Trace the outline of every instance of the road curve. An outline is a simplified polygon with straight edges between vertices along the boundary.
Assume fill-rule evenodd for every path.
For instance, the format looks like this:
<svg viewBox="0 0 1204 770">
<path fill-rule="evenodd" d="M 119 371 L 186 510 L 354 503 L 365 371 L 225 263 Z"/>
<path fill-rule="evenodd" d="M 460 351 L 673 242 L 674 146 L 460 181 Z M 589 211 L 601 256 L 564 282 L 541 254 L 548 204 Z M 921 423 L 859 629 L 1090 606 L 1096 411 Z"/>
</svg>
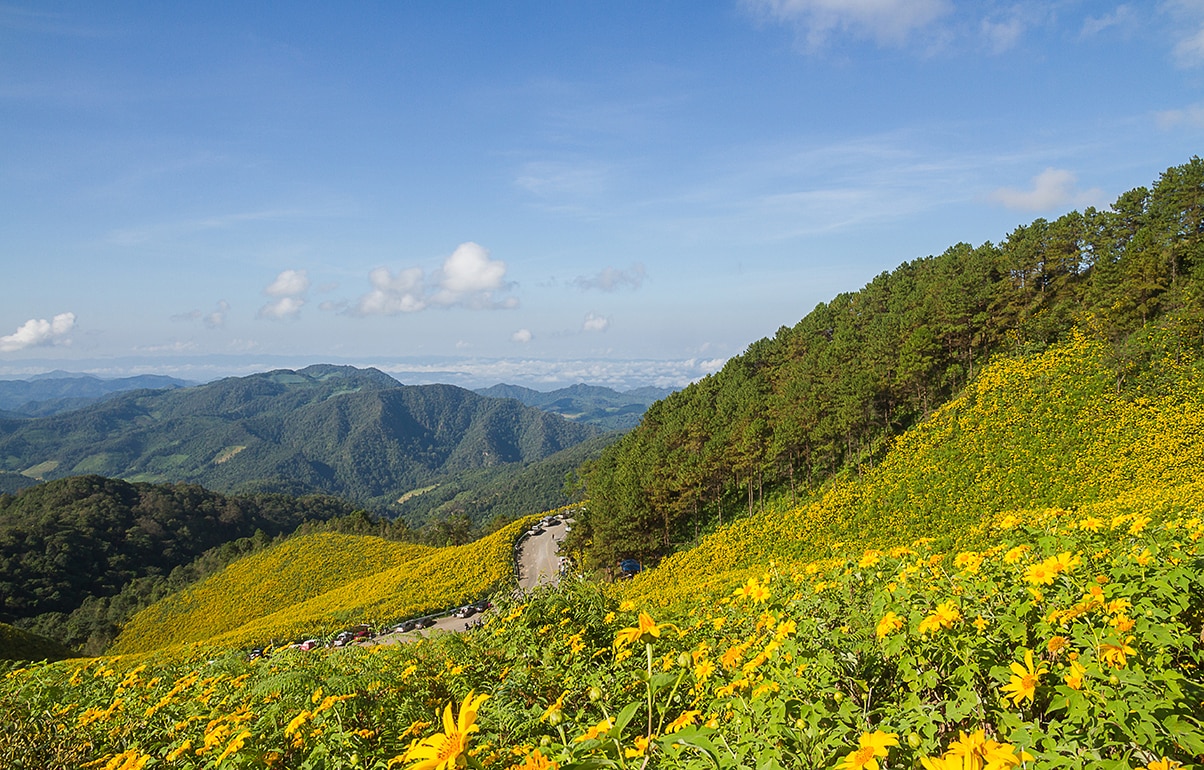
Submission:
<svg viewBox="0 0 1204 770">
<path fill-rule="evenodd" d="M 559 582 L 561 564 L 558 550 L 567 533 L 567 523 L 558 519 L 539 525 L 543 532 L 523 537 L 517 548 L 516 559 L 519 590 L 528 592 L 540 585 L 554 585 Z M 364 644 L 388 644 L 409 642 L 440 632 L 463 632 L 470 624 L 480 620 L 479 616 L 459 619 L 449 614 L 436 618 L 433 626 L 405 633 L 392 633 L 382 634 Z"/>
</svg>

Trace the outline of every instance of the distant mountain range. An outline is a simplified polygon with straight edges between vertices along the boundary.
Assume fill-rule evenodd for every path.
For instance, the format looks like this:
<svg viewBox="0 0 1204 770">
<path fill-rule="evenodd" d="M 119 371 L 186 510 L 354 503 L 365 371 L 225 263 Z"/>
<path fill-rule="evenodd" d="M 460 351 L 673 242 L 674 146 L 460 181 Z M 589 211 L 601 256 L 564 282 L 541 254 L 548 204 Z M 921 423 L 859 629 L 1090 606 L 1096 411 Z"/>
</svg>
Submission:
<svg viewBox="0 0 1204 770">
<path fill-rule="evenodd" d="M 601 429 L 510 400 L 491 398 L 451 385 L 404 386 L 380 370 L 318 364 L 298 371 L 284 370 L 226 379 L 198 386 L 116 393 L 76 410 L 41 417 L 0 418 L 0 479 L 6 471 L 41 480 L 88 474 L 150 482 L 189 481 L 220 492 L 323 492 L 381 509 L 416 490 L 424 490 L 451 476 L 507 466 L 524 467 L 599 434 Z"/>
<path fill-rule="evenodd" d="M 34 417 L 47 416 L 79 408 L 118 393 L 143 389 L 177 389 L 196 384 L 164 375 L 144 375 L 113 379 L 103 379 L 92 375 L 56 371 L 31 377 L 25 380 L 0 380 L 0 416 L 13 417 Z"/>
<path fill-rule="evenodd" d="M 647 387 L 621 392 L 609 388 L 579 384 L 547 392 L 543 392 L 516 385 L 500 384 L 489 388 L 475 390 L 479 394 L 494 398 L 509 398 L 517 400 L 526 405 L 561 415 L 567 419 L 597 425 L 609 430 L 627 430 L 638 424 L 648 406 L 675 391 L 668 388 Z"/>
</svg>

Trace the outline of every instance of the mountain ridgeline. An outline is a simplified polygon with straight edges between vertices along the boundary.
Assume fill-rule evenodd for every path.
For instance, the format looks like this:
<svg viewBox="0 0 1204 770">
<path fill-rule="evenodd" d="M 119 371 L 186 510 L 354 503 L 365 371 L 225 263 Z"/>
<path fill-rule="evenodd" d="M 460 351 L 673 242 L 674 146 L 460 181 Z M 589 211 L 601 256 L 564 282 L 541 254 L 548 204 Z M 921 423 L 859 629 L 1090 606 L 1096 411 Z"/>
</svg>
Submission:
<svg viewBox="0 0 1204 770">
<path fill-rule="evenodd" d="M 383 510 L 406 493 L 429 486 L 455 474 L 535 462 L 601 433 L 597 427 L 572 422 L 511 400 L 490 399 L 451 385 L 405 386 L 378 370 L 321 365 L 295 371 L 283 370 L 223 380 L 187 389 L 131 392 L 71 412 L 34 419 L 4 421 L 0 428 L 0 469 L 46 480 L 87 473 L 147 482 L 189 482 L 222 492 L 326 493 Z"/>
<path fill-rule="evenodd" d="M 579 384 L 547 392 L 539 391 L 515 385 L 499 384 L 486 389 L 476 390 L 479 394 L 496 398 L 513 398 L 526 405 L 561 415 L 567 419 L 596 425 L 609 430 L 627 430 L 637 425 L 648 406 L 672 393 L 674 389 L 649 386 L 621 392 L 609 388 Z"/>
<path fill-rule="evenodd" d="M 1124 192 L 1108 210 L 1089 209 L 1018 227 L 999 244 L 957 244 L 940 255 L 905 263 L 859 290 L 820 304 L 796 325 L 754 343 L 719 371 L 653 405 L 638 426 L 583 469 L 590 505 L 574 532 L 572 547 L 585 553 L 590 565 L 604 567 L 627 555 L 654 559 L 737 513 L 753 513 L 768 495 L 801 496 L 844 468 L 854 473 L 877 462 L 896 437 L 960 391 L 993 355 L 1037 352 L 1062 339 L 1075 326 L 1108 343 L 1117 391 L 1138 392 L 1158 378 L 1164 361 L 1191 362 L 1202 347 L 1204 312 L 1204 162 L 1197 158 L 1166 171 L 1153 186 Z"/>
<path fill-rule="evenodd" d="M 47 416 L 79 408 L 122 392 L 146 389 L 171 389 L 187 387 L 193 383 L 162 375 L 141 375 L 122 378 L 106 379 L 90 375 L 53 372 L 23 380 L 0 380 L 0 415 L 12 418 Z"/>
</svg>

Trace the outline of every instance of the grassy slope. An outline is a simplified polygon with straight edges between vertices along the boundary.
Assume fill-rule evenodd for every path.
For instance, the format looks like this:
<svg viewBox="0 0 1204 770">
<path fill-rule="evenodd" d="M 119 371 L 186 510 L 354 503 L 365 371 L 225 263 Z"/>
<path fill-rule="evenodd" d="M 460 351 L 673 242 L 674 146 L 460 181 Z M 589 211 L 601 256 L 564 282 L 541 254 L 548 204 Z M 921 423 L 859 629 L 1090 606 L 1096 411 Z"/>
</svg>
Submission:
<svg viewBox="0 0 1204 770">
<path fill-rule="evenodd" d="M 382 624 L 476 599 L 501 586 L 513 576 L 512 548 L 515 538 L 530 523 L 530 516 L 476 542 L 462 546 L 439 549 L 386 541 L 377 537 L 325 534 L 296 538 L 239 561 L 193 587 L 149 607 L 131 620 L 110 651 L 116 654 L 143 652 L 185 643 L 208 642 L 233 647 L 292 640 L 309 635 L 325 635 L 359 622 Z"/>
<path fill-rule="evenodd" d="M 73 657 L 72 652 L 53 640 L 19 629 L 7 624 L 0 623 L 0 660 L 58 660 Z"/>
<path fill-rule="evenodd" d="M 706 584 L 725 588 L 773 560 L 792 561 L 825 557 L 840 543 L 877 548 L 929 536 L 945 546 L 980 546 L 986 536 L 980 525 L 992 514 L 1012 510 L 1124 504 L 1124 498 L 1157 490 L 1163 500 L 1201 500 L 1200 486 L 1191 484 L 1204 468 L 1204 391 L 1188 370 L 1163 362 L 1164 376 L 1179 384 L 1159 396 L 1135 398 L 1118 395 L 1101 344 L 1079 337 L 1033 358 L 1001 360 L 988 368 L 962 394 L 899 439 L 882 464 L 860 478 L 844 476 L 823 487 L 810 502 L 795 509 L 738 521 L 702 541 L 696 548 L 672 556 L 625 588 L 627 597 L 665 605 L 694 596 Z"/>
</svg>

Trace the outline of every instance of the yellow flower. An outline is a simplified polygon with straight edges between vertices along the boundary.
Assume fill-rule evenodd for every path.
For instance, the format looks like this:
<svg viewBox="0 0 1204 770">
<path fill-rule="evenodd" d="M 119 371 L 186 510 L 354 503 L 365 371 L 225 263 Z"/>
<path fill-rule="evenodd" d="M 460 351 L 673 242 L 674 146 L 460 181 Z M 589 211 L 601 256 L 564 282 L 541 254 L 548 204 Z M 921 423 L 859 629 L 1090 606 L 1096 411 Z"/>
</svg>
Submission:
<svg viewBox="0 0 1204 770">
<path fill-rule="evenodd" d="M 972 624 L 981 633 L 989 626 L 989 622 L 980 616 L 978 616 Z"/>
<path fill-rule="evenodd" d="M 1014 564 L 1022 559 L 1026 553 L 1030 550 L 1030 546 L 1026 545 L 1020 545 L 1009 550 L 1003 557 L 1004 562 L 1008 564 Z"/>
<path fill-rule="evenodd" d="M 1016 662 L 1011 663 L 1010 667 L 1013 673 L 1008 684 L 1004 685 L 1002 689 L 1006 697 L 1010 697 L 1015 705 L 1019 705 L 1022 700 L 1027 700 L 1031 703 L 1034 699 L 1036 687 L 1042 674 L 1047 673 L 1048 669 L 1043 667 L 1037 668 L 1035 664 L 1032 651 L 1025 649 L 1025 665 L 1023 666 Z"/>
<path fill-rule="evenodd" d="M 644 612 L 640 612 L 637 626 L 620 630 L 617 634 L 614 645 L 618 649 L 635 642 L 649 643 L 654 638 L 659 638 L 661 631 L 661 625 L 656 624 L 651 617 Z"/>
<path fill-rule="evenodd" d="M 920 634 L 925 634 L 943 628 L 952 628 L 953 624 L 962 618 L 959 608 L 951 600 L 942 603 L 935 609 L 933 613 L 922 620 L 917 629 Z"/>
<path fill-rule="evenodd" d="M 594 726 L 587 730 L 586 733 L 574 739 L 574 742 L 584 742 L 590 740 L 596 739 L 613 729 L 614 722 L 610 718 L 605 718 Z"/>
<path fill-rule="evenodd" d="M 738 598 L 747 598 L 756 603 L 763 603 L 768 600 L 770 593 L 767 587 L 758 582 L 757 578 L 754 576 L 749 578 L 744 585 L 732 592 L 732 596 Z"/>
<path fill-rule="evenodd" d="M 230 741 L 226 749 L 216 758 L 214 767 L 220 766 L 224 759 L 238 751 L 252 735 L 250 730 L 244 729 Z"/>
<path fill-rule="evenodd" d="M 901 618 L 892 611 L 888 611 L 879 622 L 876 629 L 876 636 L 881 639 L 899 629 L 903 628 L 904 624 Z"/>
<path fill-rule="evenodd" d="M 540 718 L 540 721 L 547 721 L 555 712 L 562 712 L 563 706 L 563 702 L 568 693 L 568 690 L 562 692 L 562 693 L 556 701 L 545 710 Z"/>
<path fill-rule="evenodd" d="M 863 555 L 858 562 L 858 566 L 862 568 L 867 568 L 875 565 L 881 560 L 882 552 L 878 550 L 870 549 L 865 551 Z"/>
<path fill-rule="evenodd" d="M 1083 686 L 1083 679 L 1086 672 L 1085 667 L 1076 661 L 1071 661 L 1071 671 L 1063 676 L 1063 680 L 1067 686 L 1075 690 L 1081 690 Z"/>
<path fill-rule="evenodd" d="M 1100 645 L 1098 649 L 1098 655 L 1101 660 L 1112 668 L 1125 668 L 1127 661 L 1127 655 L 1132 655 L 1137 652 L 1127 643 L 1134 638 L 1130 636 L 1123 642 L 1118 644 L 1106 643 Z"/>
<path fill-rule="evenodd" d="M 954 562 L 954 566 L 961 571 L 972 574 L 976 574 L 979 570 L 984 560 L 982 555 L 977 552 L 971 551 L 957 553 L 955 557 Z"/>
<path fill-rule="evenodd" d="M 1042 563 L 1033 564 L 1026 568 L 1024 576 L 1024 580 L 1033 585 L 1048 585 L 1052 584 L 1058 572 L 1047 561 Z"/>
<path fill-rule="evenodd" d="M 688 726 L 695 724 L 701 712 L 696 710 L 689 710 L 684 712 L 667 726 L 666 733 L 670 734 L 675 733 Z"/>
<path fill-rule="evenodd" d="M 293 718 L 287 726 L 284 732 L 285 737 L 289 737 L 296 733 L 312 715 L 309 710 L 304 710 Z"/>
<path fill-rule="evenodd" d="M 526 757 L 523 763 L 519 765 L 518 770 L 558 770 L 559 766 L 558 763 L 543 756 L 540 749 L 536 748 L 533 752 Z"/>
<path fill-rule="evenodd" d="M 633 747 L 624 750 L 625 757 L 630 758 L 641 757 L 645 756 L 651 742 L 650 738 L 638 734 L 633 740 Z"/>
<path fill-rule="evenodd" d="M 1026 752 L 1016 750 L 1014 746 L 987 738 L 981 729 L 970 734 L 960 733 L 960 738 L 952 743 L 941 758 L 922 757 L 921 765 L 928 770 L 1007 770 L 1024 762 L 1032 762 L 1034 758 Z"/>
<path fill-rule="evenodd" d="M 873 733 L 862 733 L 859 739 L 859 748 L 846 755 L 839 766 L 843 770 L 878 770 L 878 757 L 887 757 L 889 746 L 898 746 L 897 734 L 877 731 Z"/>
<path fill-rule="evenodd" d="M 192 747 L 192 743 L 190 739 L 186 739 L 181 745 L 174 749 L 165 756 L 165 761 L 169 763 L 174 762 L 182 756 Z"/>
<path fill-rule="evenodd" d="M 458 717 L 453 718 L 451 703 L 446 706 L 442 716 L 444 729 L 442 733 L 437 733 L 412 746 L 404 755 L 405 761 L 418 760 L 407 770 L 452 770 L 466 754 L 470 734 L 479 730 L 475 722 L 480 705 L 490 696 L 486 694 L 476 695 L 471 690 L 462 702 Z"/>
<path fill-rule="evenodd" d="M 694 668 L 694 675 L 697 680 L 701 682 L 705 681 L 715 672 L 715 666 L 710 660 L 701 660 Z"/>
<path fill-rule="evenodd" d="M 1165 757 L 1161 759 L 1151 761 L 1145 766 L 1145 770 L 1175 770 L 1183 765 L 1179 762 Z"/>
</svg>

